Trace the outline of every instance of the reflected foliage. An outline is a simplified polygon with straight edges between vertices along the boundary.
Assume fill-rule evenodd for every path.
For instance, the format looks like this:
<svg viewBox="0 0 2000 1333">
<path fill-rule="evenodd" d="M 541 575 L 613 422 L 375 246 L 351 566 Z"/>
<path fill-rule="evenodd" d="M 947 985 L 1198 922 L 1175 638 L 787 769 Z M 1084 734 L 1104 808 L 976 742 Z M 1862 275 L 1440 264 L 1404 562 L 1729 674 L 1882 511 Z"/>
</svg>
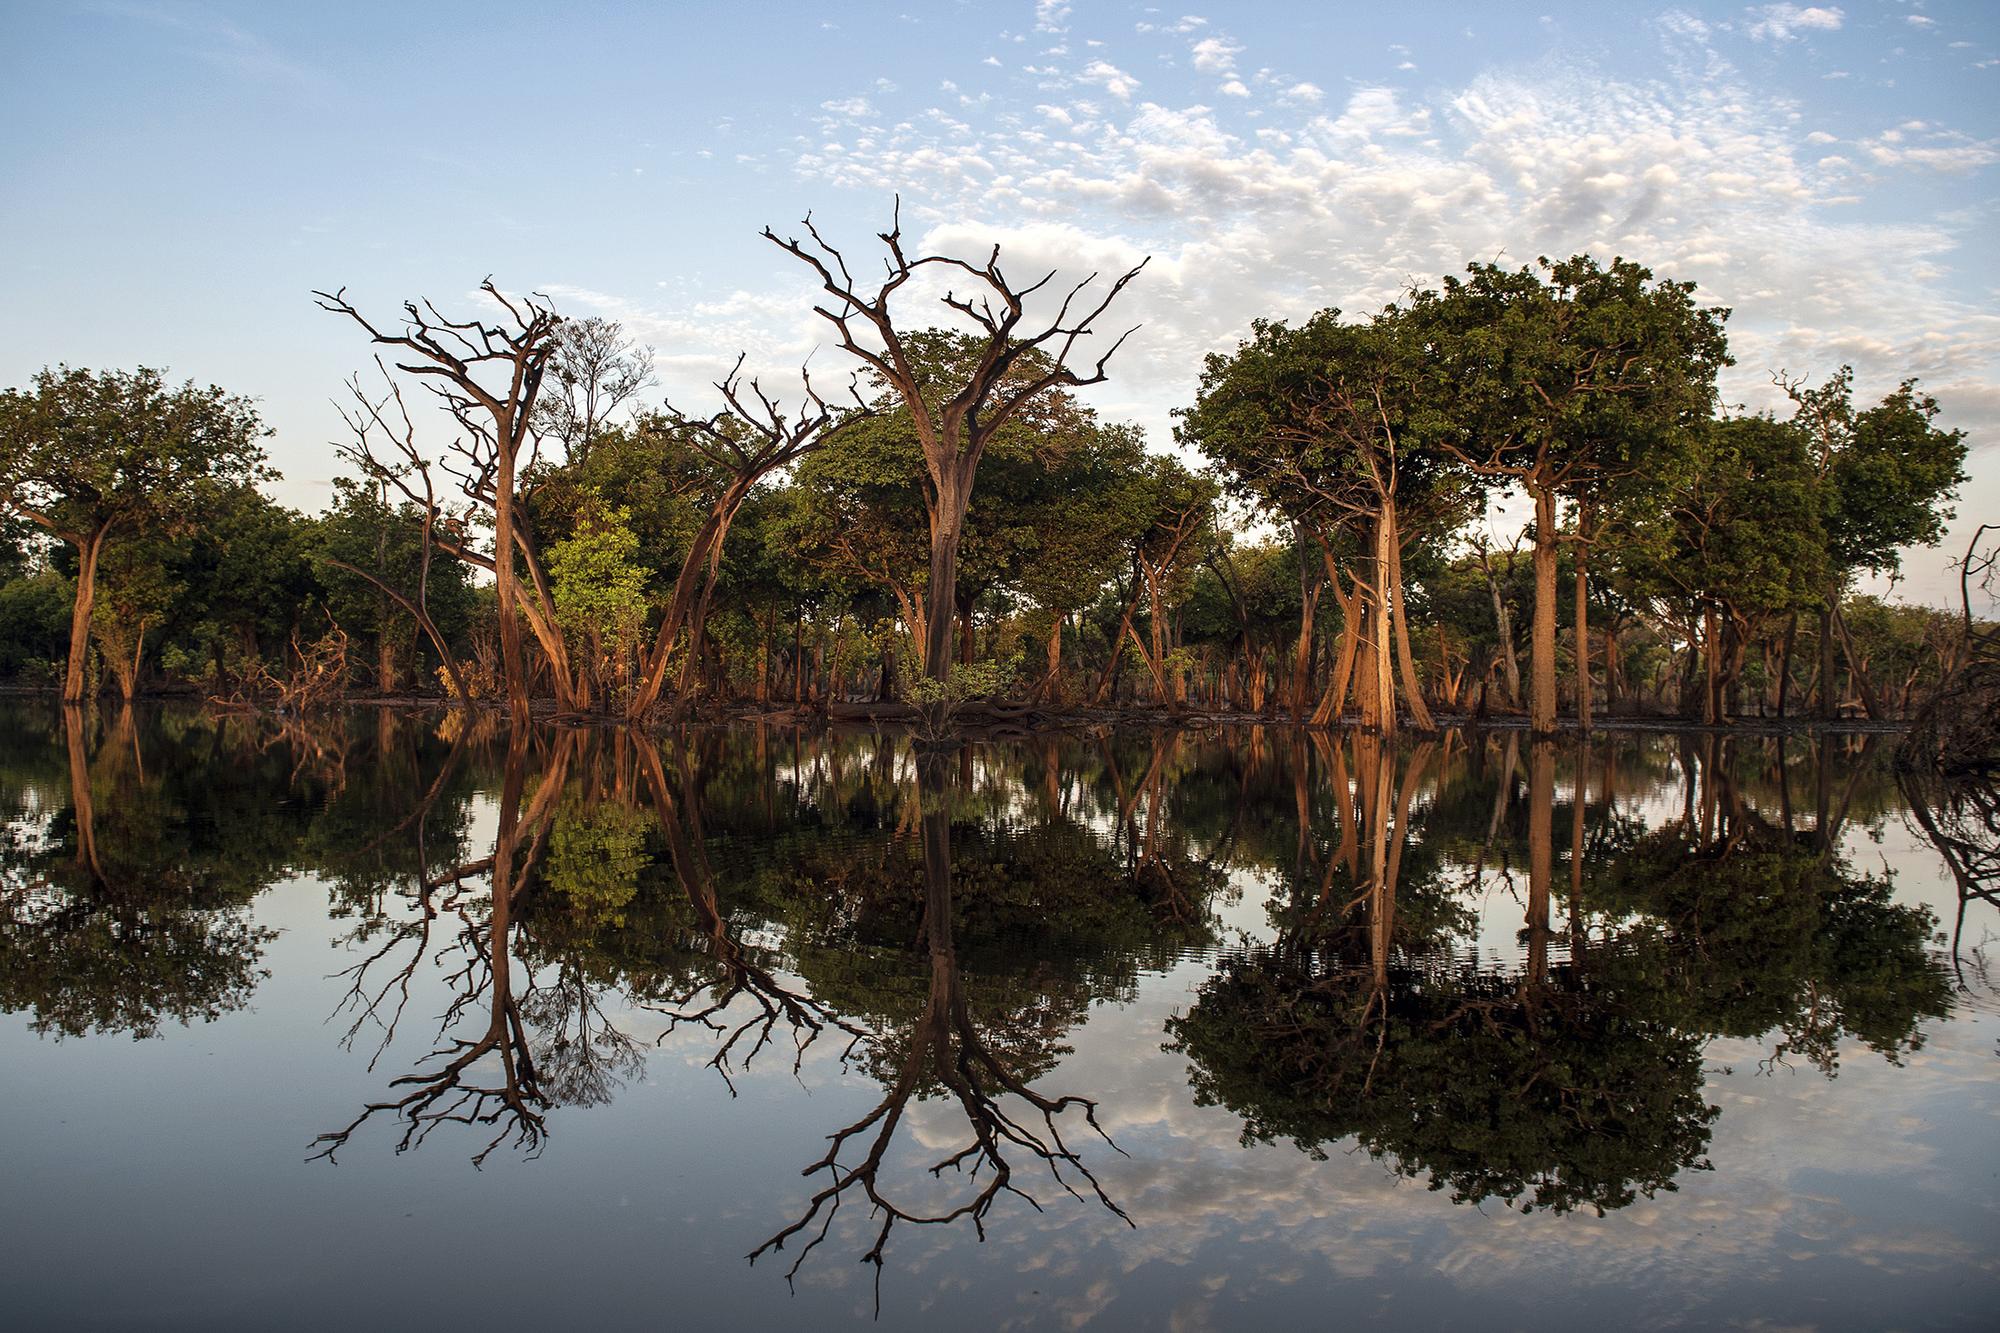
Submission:
<svg viewBox="0 0 2000 1333">
<path fill-rule="evenodd" d="M 897 736 L 758 727 L 645 736 L 620 729 L 511 728 L 495 716 L 364 711 L 307 722 L 168 710 L 60 713 L 0 707 L 0 805 L 8 812 L 0 903 L 0 1005 L 49 1037 L 156 1033 L 242 1009 L 265 978 L 270 933 L 253 911 L 264 888 L 307 875 L 326 893 L 342 950 L 331 1035 L 379 1073 L 308 1151 L 332 1160 L 371 1144 L 462 1143 L 475 1162 L 542 1152 L 568 1113 L 608 1103 L 640 1080 L 657 1045 L 708 1064 L 724 1097 L 758 1078 L 853 1093 L 854 1116 L 799 1153 L 807 1180 L 796 1212 L 755 1250 L 799 1265 L 828 1241 L 881 1269 L 899 1226 L 986 1228 L 1067 1192 L 1120 1219 L 1090 1071 L 1072 1058 L 1094 1007 L 1132 1003 L 1146 977 L 1192 963 L 1202 969 L 1165 1035 L 1200 1103 L 1238 1117 L 1246 1144 L 1285 1142 L 1315 1158 L 1354 1148 L 1458 1201 L 1560 1212 L 1625 1208 L 1704 1168 L 1716 1111 L 1704 1094 L 1719 1040 L 1754 1043 L 1766 1071 L 1797 1063 L 1834 1077 L 1844 1058 L 1905 1059 L 1970 984 L 1933 918 L 1853 850 L 1904 809 L 1957 872 L 1966 902 L 1990 893 L 1991 811 L 1972 798 L 1905 787 L 1865 743 L 1628 736 L 1558 747 L 1513 734 L 1448 733 L 1406 746 L 1355 733 L 1096 731 L 937 749 Z"/>
</svg>

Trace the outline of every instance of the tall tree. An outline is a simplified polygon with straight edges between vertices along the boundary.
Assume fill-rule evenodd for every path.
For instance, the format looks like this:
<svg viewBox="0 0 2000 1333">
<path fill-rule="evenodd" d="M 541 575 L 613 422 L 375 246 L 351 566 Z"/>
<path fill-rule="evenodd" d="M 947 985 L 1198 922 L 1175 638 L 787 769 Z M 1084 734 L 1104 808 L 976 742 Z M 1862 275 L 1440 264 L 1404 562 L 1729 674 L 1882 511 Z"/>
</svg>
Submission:
<svg viewBox="0 0 2000 1333">
<path fill-rule="evenodd" d="M 1654 279 L 1649 269 L 1620 258 L 1606 268 L 1584 255 L 1512 271 L 1490 264 L 1471 264 L 1466 278 L 1446 277 L 1440 292 L 1414 292 L 1408 307 L 1427 327 L 1435 385 L 1452 396 L 1445 409 L 1462 435 L 1453 446 L 1477 472 L 1520 484 L 1534 504 L 1534 602 L 1531 630 L 1530 722 L 1537 733 L 1555 729 L 1556 671 L 1558 501 L 1565 498 L 1588 509 L 1617 480 L 1635 473 L 1683 428 L 1707 418 L 1714 407 L 1716 373 L 1730 362 L 1723 329 L 1728 310 L 1697 306 L 1694 283 Z"/>
<path fill-rule="evenodd" d="M 1900 547 L 1936 545 L 1953 514 L 1949 503 L 1964 480 L 1965 433 L 1936 427 L 1939 404 L 1908 378 L 1874 407 L 1856 411 L 1852 399 L 1852 366 L 1844 366 L 1825 383 L 1814 388 L 1801 380 L 1781 377 L 1780 383 L 1796 406 L 1795 420 L 1810 436 L 1820 493 L 1828 557 L 1827 582 L 1820 608 L 1820 713 L 1832 716 L 1836 641 L 1848 637 L 1839 602 L 1855 577 L 1864 571 L 1893 575 L 1900 569 Z M 1849 651 L 1850 668 L 1870 717 L 1881 717 L 1884 711 L 1866 675 Z"/>
<path fill-rule="evenodd" d="M 183 531 L 195 520 L 205 499 L 221 488 L 246 486 L 271 476 L 259 441 L 268 434 L 250 401 L 212 386 L 169 389 L 158 370 L 94 372 L 64 366 L 35 375 L 31 390 L 9 390 L 0 397 L 0 508 L 28 520 L 76 548 L 78 568 L 63 698 L 71 704 L 82 700 L 99 559 L 113 533 L 151 525 L 167 531 Z"/>
<path fill-rule="evenodd" d="M 1813 603 L 1824 584 L 1828 554 L 1803 434 L 1787 423 L 1753 415 L 1716 421 L 1689 433 L 1688 445 L 1674 461 L 1661 459 L 1668 478 L 1653 490 L 1659 502 L 1629 531 L 1620 556 L 1636 591 L 1679 607 L 1689 622 L 1691 638 L 1700 644 L 1704 671 L 1702 720 L 1710 725 L 1722 719 L 1726 695 L 1743 670 L 1745 651 L 1772 621 Z"/>
<path fill-rule="evenodd" d="M 1455 512 L 1455 464 L 1429 441 L 1439 432 L 1423 325 L 1393 307 L 1365 324 L 1342 323 L 1337 310 L 1324 310 L 1297 327 L 1261 320 L 1232 357 L 1209 356 L 1196 405 L 1180 413 L 1179 435 L 1225 468 L 1241 495 L 1277 512 L 1318 547 L 1327 576 L 1340 589 L 1339 556 L 1348 544 L 1366 549 L 1352 592 L 1341 599 L 1349 612 L 1344 660 L 1360 647 L 1363 670 L 1355 684 L 1364 720 L 1394 730 L 1397 692 L 1391 670 L 1400 671 L 1402 696 L 1419 728 L 1432 727 L 1411 651 L 1402 575 L 1405 512 L 1413 514 L 1418 530 Z M 1305 674 L 1312 634 L 1312 597 L 1306 598 L 1294 664 L 1293 707 L 1301 718 L 1306 713 Z"/>
<path fill-rule="evenodd" d="M 467 497 L 490 513 L 494 532 L 492 567 L 498 606 L 498 631 L 510 711 L 518 724 L 529 714 L 527 667 L 521 636 L 521 591 L 516 562 L 526 556 L 537 584 L 545 587 L 530 529 L 523 525 L 517 481 L 534 439 L 533 420 L 562 319 L 542 298 L 504 296 L 488 277 L 480 288 L 503 312 L 493 319 L 454 319 L 441 314 L 431 302 L 405 302 L 400 330 L 378 326 L 347 301 L 344 289 L 313 293 L 319 308 L 352 319 L 376 344 L 393 348 L 396 368 L 430 386 L 466 435 L 453 445 L 466 467 L 460 482 Z M 562 691 L 570 686 L 560 632 L 550 621 L 544 596 L 542 608 L 526 607 Z M 379 409 L 368 413 L 369 424 L 389 428 Z M 365 452 L 369 442 L 365 434 L 358 443 Z"/>
<path fill-rule="evenodd" d="M 1098 276 L 1093 272 L 1064 296 L 1054 316 L 1036 332 L 1023 325 L 1027 301 L 1055 281 L 1056 271 L 1018 287 L 1003 274 L 996 244 L 982 264 L 940 254 L 908 255 L 902 241 L 899 201 L 890 230 L 879 234 L 888 252 L 885 275 L 878 285 L 856 281 L 843 254 L 824 239 L 808 216 L 803 222 L 811 244 L 764 229 L 764 236 L 812 268 L 831 300 L 813 308 L 836 329 L 841 347 L 863 363 L 909 411 L 923 449 L 927 472 L 925 495 L 931 541 L 924 651 L 924 672 L 934 680 L 945 680 L 951 662 L 959 551 L 976 474 L 988 443 L 1004 424 L 1049 389 L 1102 383 L 1109 360 L 1128 334 L 1119 337 L 1086 374 L 1066 364 L 1122 289 L 1145 267 L 1145 260 L 1116 279 L 1093 305 L 1083 295 Z M 890 308 L 896 293 L 927 269 L 971 282 L 968 296 L 947 289 L 942 303 L 972 324 L 980 353 L 963 378 L 941 383 L 928 379 Z M 1038 350 L 1049 359 L 1046 369 L 1025 377 L 1014 372 L 1022 360 Z"/>
</svg>

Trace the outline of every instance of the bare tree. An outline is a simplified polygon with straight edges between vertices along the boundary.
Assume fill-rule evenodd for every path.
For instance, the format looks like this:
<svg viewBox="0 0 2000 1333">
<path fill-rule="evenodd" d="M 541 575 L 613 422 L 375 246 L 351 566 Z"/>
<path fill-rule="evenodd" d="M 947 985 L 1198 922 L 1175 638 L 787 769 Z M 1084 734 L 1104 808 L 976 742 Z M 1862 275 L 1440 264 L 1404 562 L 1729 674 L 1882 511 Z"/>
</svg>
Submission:
<svg viewBox="0 0 2000 1333">
<path fill-rule="evenodd" d="M 544 395 L 537 403 L 534 426 L 538 432 L 559 441 L 569 462 L 583 462 L 596 438 L 619 408 L 655 382 L 653 349 L 627 337 L 619 322 L 594 317 L 564 320 L 555 331 L 556 352 L 549 367 Z"/>
<path fill-rule="evenodd" d="M 449 319 L 430 302 L 405 302 L 401 331 L 381 329 L 346 300 L 345 289 L 313 293 L 320 308 L 352 319 L 378 344 L 399 349 L 398 370 L 423 378 L 466 434 L 454 447 L 467 466 L 460 483 L 467 496 L 491 509 L 494 529 L 493 569 L 499 610 L 498 629 L 510 711 L 519 722 L 528 719 L 529 703 L 520 621 L 513 609 L 523 599 L 517 577 L 517 548 L 532 545 L 519 506 L 516 478 L 532 460 L 534 437 L 531 423 L 549 365 L 557 350 L 556 335 L 562 321 L 544 298 L 504 296 L 489 277 L 480 287 L 504 313 L 493 321 Z"/>
<path fill-rule="evenodd" d="M 865 364 L 909 410 L 925 457 L 931 549 L 923 666 L 929 677 L 942 681 L 948 674 L 956 609 L 957 558 L 975 477 L 985 447 L 1000 427 L 1041 393 L 1056 387 L 1076 387 L 1105 381 L 1108 361 L 1132 330 L 1120 335 L 1086 375 L 1065 364 L 1118 294 L 1145 267 L 1145 260 L 1116 279 L 1100 299 L 1090 304 L 1083 294 L 1099 276 L 1094 272 L 1068 291 L 1051 321 L 1034 333 L 1023 328 L 1026 300 L 1056 280 L 1055 270 L 1025 286 L 1013 286 L 1000 268 L 998 244 L 981 264 L 940 254 L 908 255 L 902 243 L 899 198 L 889 231 L 878 234 L 888 251 L 880 283 L 857 282 L 842 252 L 827 243 L 808 215 L 803 221 L 809 244 L 765 229 L 763 235 L 811 268 L 832 300 L 813 308 L 836 329 L 840 346 Z M 930 392 L 904 342 L 890 308 L 895 294 L 922 270 L 933 267 L 971 280 L 970 296 L 947 290 L 942 303 L 976 325 L 986 342 L 963 383 Z M 1034 348 L 1050 357 L 1050 369 L 1029 378 L 1009 378 L 1009 372 Z"/>
<path fill-rule="evenodd" d="M 628 706 L 632 717 L 645 716 L 659 701 L 675 645 L 685 637 L 684 669 L 694 661 L 728 529 L 756 484 L 829 440 L 840 426 L 870 411 L 855 393 L 852 409 L 837 408 L 819 395 L 802 369 L 802 400 L 793 412 L 765 393 L 757 379 L 742 379 L 743 355 L 728 374 L 715 384 L 725 408 L 706 418 L 690 417 L 668 403 L 661 421 L 681 445 L 702 457 L 725 479 L 684 554 L 674 591 L 642 665 L 640 684 Z M 691 670 L 683 669 L 681 688 L 691 683 Z"/>
</svg>

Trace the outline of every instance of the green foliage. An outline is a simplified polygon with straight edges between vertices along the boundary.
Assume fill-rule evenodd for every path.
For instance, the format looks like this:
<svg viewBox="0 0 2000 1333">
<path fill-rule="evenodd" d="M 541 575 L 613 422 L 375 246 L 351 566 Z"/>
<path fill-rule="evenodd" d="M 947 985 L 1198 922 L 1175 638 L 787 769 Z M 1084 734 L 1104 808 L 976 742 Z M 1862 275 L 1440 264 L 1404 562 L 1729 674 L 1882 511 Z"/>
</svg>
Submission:
<svg viewBox="0 0 2000 1333">
<path fill-rule="evenodd" d="M 653 818 L 639 810 L 614 802 L 588 802 L 571 795 L 556 810 L 549 833 L 549 847 L 542 874 L 546 885 L 565 900 L 579 930 L 620 929 L 626 925 L 626 911 L 637 893 L 640 876 L 652 861 L 646 845 Z"/>
<path fill-rule="evenodd" d="M 1852 367 L 1844 366 L 1819 388 L 1791 385 L 1798 427 L 1810 437 L 1822 482 L 1822 521 L 1827 534 L 1828 556 L 1836 573 L 1844 576 L 1861 569 L 1893 573 L 1899 568 L 1899 547 L 1935 545 L 1952 515 L 1948 502 L 1965 478 L 1963 467 L 1967 452 L 1964 431 L 1937 429 L 1938 404 L 1909 378 L 1874 407 L 1857 411 L 1852 404 Z"/>
</svg>

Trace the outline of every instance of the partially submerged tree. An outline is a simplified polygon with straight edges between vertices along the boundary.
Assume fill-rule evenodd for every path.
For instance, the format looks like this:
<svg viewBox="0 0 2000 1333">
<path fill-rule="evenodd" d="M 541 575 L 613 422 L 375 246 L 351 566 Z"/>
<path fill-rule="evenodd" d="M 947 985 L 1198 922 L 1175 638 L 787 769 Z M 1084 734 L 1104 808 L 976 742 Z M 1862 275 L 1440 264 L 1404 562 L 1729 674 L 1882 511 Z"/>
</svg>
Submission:
<svg viewBox="0 0 2000 1333">
<path fill-rule="evenodd" d="M 249 399 L 189 383 L 170 390 L 158 370 L 94 372 L 65 366 L 37 373 L 31 390 L 0 393 L 0 509 L 26 519 L 77 549 L 78 568 L 63 698 L 68 704 L 82 700 L 99 560 L 114 533 L 127 537 L 143 526 L 174 533 L 187 531 L 218 491 L 270 478 L 260 440 L 268 434 Z"/>
<path fill-rule="evenodd" d="M 491 567 L 499 606 L 498 629 L 509 708 L 517 721 L 525 721 L 529 711 L 528 672 L 516 607 L 528 601 L 521 589 L 516 563 L 525 557 L 536 584 L 545 585 L 531 531 L 523 528 L 517 480 L 534 446 L 533 418 L 550 363 L 555 356 L 561 318 L 543 298 L 505 296 L 488 277 L 480 288 L 503 312 L 492 318 L 449 319 L 428 301 L 404 303 L 401 328 L 380 328 L 345 299 L 345 289 L 313 293 L 320 308 L 350 318 L 377 344 L 392 348 L 396 367 L 429 386 L 465 434 L 453 446 L 464 468 L 459 480 L 465 496 L 489 513 L 495 535 Z M 560 694 L 572 690 L 559 635 L 544 600 L 542 608 L 524 607 L 555 672 Z M 387 426 L 379 413 L 372 413 L 374 425 Z"/>
<path fill-rule="evenodd" d="M 1145 260 L 1116 279 L 1100 299 L 1090 302 L 1084 294 L 1098 276 L 1093 273 L 1068 291 L 1053 317 L 1036 331 L 1024 324 L 1027 301 L 1055 281 L 1056 271 L 1018 287 L 1002 271 L 998 244 L 981 264 L 942 254 L 908 255 L 903 246 L 899 207 L 889 230 L 878 235 L 889 252 L 880 283 L 858 282 L 842 253 L 823 238 L 808 216 L 803 222 L 810 243 L 780 237 L 767 226 L 763 235 L 811 268 L 832 300 L 813 308 L 836 329 L 841 347 L 866 365 L 908 409 L 923 449 L 928 479 L 924 494 L 931 538 L 924 650 L 924 671 L 932 680 L 945 681 L 950 665 L 960 545 L 975 478 L 988 443 L 1005 423 L 1047 390 L 1103 382 L 1109 360 L 1128 334 L 1119 336 L 1086 373 L 1067 363 L 1115 298 L 1145 266 Z M 926 378 L 890 308 L 896 293 L 928 268 L 971 281 L 970 295 L 947 292 L 942 302 L 974 325 L 981 352 L 963 378 L 940 384 Z M 1022 360 L 1038 350 L 1049 359 L 1046 369 L 1026 377 L 1014 373 Z"/>
<path fill-rule="evenodd" d="M 1680 431 L 1707 418 L 1715 403 L 1715 374 L 1730 361 L 1722 326 L 1729 311 L 1696 305 L 1693 282 L 1655 281 L 1650 270 L 1618 258 L 1606 269 L 1584 255 L 1510 272 L 1492 264 L 1471 264 L 1466 279 L 1446 278 L 1441 291 L 1413 293 L 1409 312 L 1426 327 L 1435 386 L 1450 398 L 1439 405 L 1453 422 L 1452 446 L 1469 465 L 1490 478 L 1518 481 L 1534 503 L 1534 603 L 1531 632 L 1530 722 L 1536 732 L 1553 731 L 1556 719 L 1556 671 L 1558 500 L 1568 499 L 1583 513 L 1578 535 L 1587 542 L 1588 515 L 1615 482 L 1636 472 Z"/>
<path fill-rule="evenodd" d="M 1844 366 L 1825 383 L 1814 388 L 1797 379 L 1781 377 L 1779 382 L 1796 406 L 1795 422 L 1807 433 L 1818 477 L 1828 565 L 1820 612 L 1820 716 L 1833 716 L 1836 639 L 1841 642 L 1866 710 L 1875 719 L 1886 713 L 1861 665 L 1856 661 L 1840 611 L 1840 598 L 1860 572 L 1895 575 L 1899 570 L 1901 547 L 1936 545 L 1953 513 L 1949 503 L 1964 480 L 1965 432 L 1937 428 L 1938 403 L 1908 378 L 1874 407 L 1856 411 L 1852 401 L 1852 367 Z"/>
<path fill-rule="evenodd" d="M 1222 465 L 1242 495 L 1276 511 L 1313 543 L 1347 616 L 1341 662 L 1351 664 L 1359 650 L 1362 669 L 1355 685 L 1363 722 L 1394 731 L 1398 696 L 1391 665 L 1401 674 L 1401 696 L 1418 728 L 1432 728 L 1411 650 L 1402 574 L 1405 511 L 1433 521 L 1453 511 L 1452 461 L 1428 440 L 1439 431 L 1425 326 L 1392 307 L 1366 324 L 1341 323 L 1338 310 L 1324 310 L 1297 327 L 1261 320 L 1232 357 L 1209 356 L 1197 405 L 1180 413 L 1179 436 Z M 1307 596 L 1301 620 L 1292 691 L 1295 716 L 1306 715 L 1305 681 L 1315 596 Z M 1342 557 L 1351 546 L 1364 550 L 1350 592 L 1342 592 Z M 1337 712 L 1348 674 L 1342 669 L 1330 701 Z"/>
</svg>

